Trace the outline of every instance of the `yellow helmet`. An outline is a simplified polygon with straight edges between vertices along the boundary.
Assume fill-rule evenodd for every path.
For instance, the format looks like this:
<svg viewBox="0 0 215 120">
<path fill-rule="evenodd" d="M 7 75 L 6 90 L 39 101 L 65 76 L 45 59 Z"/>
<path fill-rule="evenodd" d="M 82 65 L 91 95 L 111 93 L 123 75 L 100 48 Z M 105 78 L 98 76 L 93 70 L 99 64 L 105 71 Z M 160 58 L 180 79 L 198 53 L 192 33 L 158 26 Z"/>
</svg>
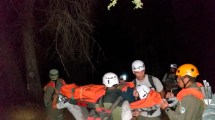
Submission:
<svg viewBox="0 0 215 120">
<path fill-rule="evenodd" d="M 177 69 L 176 74 L 177 76 L 181 76 L 182 77 L 186 75 L 188 75 L 192 77 L 197 77 L 199 74 L 198 69 L 196 68 L 197 67 L 192 64 L 184 64 L 182 65 Z"/>
</svg>

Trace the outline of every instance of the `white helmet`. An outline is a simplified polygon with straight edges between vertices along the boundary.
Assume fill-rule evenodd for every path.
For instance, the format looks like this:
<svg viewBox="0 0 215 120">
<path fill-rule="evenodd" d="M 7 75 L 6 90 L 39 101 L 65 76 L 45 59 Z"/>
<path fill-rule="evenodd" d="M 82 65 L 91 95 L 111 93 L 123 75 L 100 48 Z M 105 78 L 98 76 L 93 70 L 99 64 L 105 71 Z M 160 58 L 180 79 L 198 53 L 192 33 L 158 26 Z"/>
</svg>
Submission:
<svg viewBox="0 0 215 120">
<path fill-rule="evenodd" d="M 111 72 L 107 72 L 109 73 L 104 74 L 103 79 L 103 84 L 107 87 L 111 87 L 116 84 L 119 84 L 119 82 L 118 78 L 116 74 Z"/>
<path fill-rule="evenodd" d="M 143 61 L 139 60 L 135 60 L 132 64 L 132 69 L 133 73 L 135 71 L 140 71 L 145 70 L 145 65 Z"/>
<path fill-rule="evenodd" d="M 137 85 L 136 89 L 139 94 L 140 99 L 145 99 L 148 95 L 149 91 L 150 93 L 150 88 L 147 86 L 143 84 L 138 86 Z"/>
<path fill-rule="evenodd" d="M 122 80 L 126 81 L 128 78 L 126 74 L 121 74 L 123 75 L 120 75 L 119 79 Z"/>
<path fill-rule="evenodd" d="M 49 72 L 49 76 L 51 80 L 57 80 L 59 76 L 59 73 L 57 69 L 51 69 Z"/>
<path fill-rule="evenodd" d="M 175 68 L 176 70 L 177 66 L 176 64 L 175 64 L 170 64 L 170 68 Z"/>
</svg>

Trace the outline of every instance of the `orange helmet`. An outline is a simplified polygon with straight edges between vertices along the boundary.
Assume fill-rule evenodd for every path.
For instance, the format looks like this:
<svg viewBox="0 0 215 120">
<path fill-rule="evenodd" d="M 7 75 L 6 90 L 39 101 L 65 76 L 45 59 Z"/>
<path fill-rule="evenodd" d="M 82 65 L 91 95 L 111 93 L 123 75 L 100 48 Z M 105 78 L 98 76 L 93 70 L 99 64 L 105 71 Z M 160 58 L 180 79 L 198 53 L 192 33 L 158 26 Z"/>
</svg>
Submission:
<svg viewBox="0 0 215 120">
<path fill-rule="evenodd" d="M 197 67 L 192 64 L 184 64 L 182 65 L 177 69 L 176 74 L 177 76 L 181 76 L 182 77 L 186 75 L 188 75 L 192 77 L 197 77 L 199 74 L 198 69 L 196 68 Z"/>
</svg>

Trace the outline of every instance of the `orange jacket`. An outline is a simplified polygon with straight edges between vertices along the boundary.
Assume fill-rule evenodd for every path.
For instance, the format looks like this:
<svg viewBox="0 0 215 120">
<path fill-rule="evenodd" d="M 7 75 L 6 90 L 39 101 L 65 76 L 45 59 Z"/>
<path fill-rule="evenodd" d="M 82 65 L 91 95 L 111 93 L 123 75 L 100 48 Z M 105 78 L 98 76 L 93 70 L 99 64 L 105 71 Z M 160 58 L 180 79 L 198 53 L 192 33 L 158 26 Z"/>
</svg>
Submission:
<svg viewBox="0 0 215 120">
<path fill-rule="evenodd" d="M 46 86 L 47 87 L 51 87 L 55 88 L 55 82 L 51 80 Z M 66 83 L 63 79 L 59 79 L 57 80 L 61 80 L 61 82 L 62 86 L 67 84 Z"/>
<path fill-rule="evenodd" d="M 177 98 L 180 102 L 185 96 L 190 95 L 192 95 L 196 97 L 201 100 L 205 99 L 204 98 L 204 96 L 201 91 L 196 88 L 186 88 L 184 89 L 183 89 L 177 94 Z M 202 87 L 203 85 L 202 84 L 197 82 L 196 84 L 198 87 Z"/>
<path fill-rule="evenodd" d="M 161 103 L 162 99 L 159 93 L 154 90 L 151 90 L 148 95 L 147 98 L 139 100 L 135 102 L 130 103 L 130 108 L 134 109 L 143 108 L 152 107 L 153 106 Z"/>
<path fill-rule="evenodd" d="M 122 88 L 121 87 L 122 92 L 125 92 L 126 91 L 128 87 L 132 88 L 136 87 L 135 86 L 133 82 L 126 82 Z"/>
</svg>

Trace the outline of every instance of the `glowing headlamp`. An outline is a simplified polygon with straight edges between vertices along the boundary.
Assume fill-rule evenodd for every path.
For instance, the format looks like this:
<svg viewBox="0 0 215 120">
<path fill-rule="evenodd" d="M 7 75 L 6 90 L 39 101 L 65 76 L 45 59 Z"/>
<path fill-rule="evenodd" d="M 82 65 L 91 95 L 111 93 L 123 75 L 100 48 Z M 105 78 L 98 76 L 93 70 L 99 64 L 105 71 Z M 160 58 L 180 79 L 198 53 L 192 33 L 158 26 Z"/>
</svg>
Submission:
<svg viewBox="0 0 215 120">
<path fill-rule="evenodd" d="M 124 74 L 120 76 L 120 80 L 127 80 L 127 75 Z"/>
</svg>

